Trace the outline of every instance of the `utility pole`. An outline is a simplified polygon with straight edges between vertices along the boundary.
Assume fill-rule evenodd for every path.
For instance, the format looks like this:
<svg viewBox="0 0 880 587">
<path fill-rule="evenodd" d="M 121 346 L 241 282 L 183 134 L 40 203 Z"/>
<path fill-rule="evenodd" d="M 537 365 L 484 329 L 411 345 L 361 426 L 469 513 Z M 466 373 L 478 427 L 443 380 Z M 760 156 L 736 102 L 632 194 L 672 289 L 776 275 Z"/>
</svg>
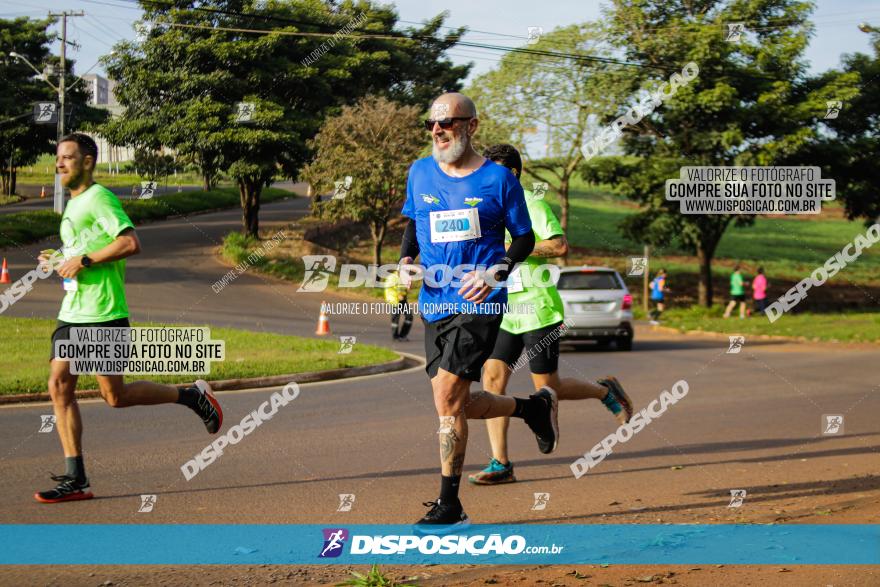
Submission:
<svg viewBox="0 0 880 587">
<path fill-rule="evenodd" d="M 60 13 L 49 13 L 48 17 L 60 17 L 62 21 L 61 53 L 60 58 L 60 76 L 58 89 L 59 103 L 59 111 L 57 131 L 59 141 L 64 136 L 65 126 L 65 93 L 66 59 L 67 33 L 67 17 L 84 17 L 85 13 L 82 11 L 75 12 L 71 11 L 64 11 Z M 63 189 L 61 182 L 60 176 L 56 171 L 55 178 L 54 203 L 54 211 L 59 214 L 63 213 L 64 208 Z"/>
<path fill-rule="evenodd" d="M 650 252 L 650 248 L 649 245 L 644 245 L 643 253 L 645 260 L 645 268 L 643 276 L 643 309 L 647 317 L 649 310 L 649 282 L 650 278 L 649 273 L 649 269 L 650 265 L 648 261 Z"/>
</svg>

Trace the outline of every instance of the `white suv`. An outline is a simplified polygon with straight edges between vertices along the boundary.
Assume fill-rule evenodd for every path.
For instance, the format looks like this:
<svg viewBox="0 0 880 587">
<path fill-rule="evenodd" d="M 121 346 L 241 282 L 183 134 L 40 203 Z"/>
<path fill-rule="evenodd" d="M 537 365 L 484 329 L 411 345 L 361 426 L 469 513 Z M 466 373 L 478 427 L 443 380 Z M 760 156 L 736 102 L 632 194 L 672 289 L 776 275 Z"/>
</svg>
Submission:
<svg viewBox="0 0 880 587">
<path fill-rule="evenodd" d="M 564 304 L 566 321 L 569 326 L 562 335 L 562 341 L 595 340 L 601 346 L 608 346 L 613 340 L 618 350 L 631 351 L 634 332 L 632 325 L 632 297 L 619 273 L 613 269 L 605 267 L 582 266 L 561 268 L 557 288 Z"/>
</svg>

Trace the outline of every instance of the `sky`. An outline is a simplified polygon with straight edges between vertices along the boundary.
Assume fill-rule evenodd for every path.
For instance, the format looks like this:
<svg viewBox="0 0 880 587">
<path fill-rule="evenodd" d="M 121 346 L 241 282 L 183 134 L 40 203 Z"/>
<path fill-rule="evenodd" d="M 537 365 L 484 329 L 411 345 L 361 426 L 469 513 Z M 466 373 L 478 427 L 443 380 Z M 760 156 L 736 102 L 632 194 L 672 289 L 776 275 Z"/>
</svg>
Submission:
<svg viewBox="0 0 880 587">
<path fill-rule="evenodd" d="M 455 0 L 436 1 L 422 0 L 397 0 L 394 4 L 401 20 L 417 23 L 444 11 L 449 11 L 448 26 L 455 27 L 465 25 L 471 30 L 465 40 L 508 46 L 524 46 L 530 27 L 541 27 L 546 33 L 556 27 L 600 18 L 602 2 L 595 0 Z M 135 2 L 126 0 L 0 0 L 0 18 L 12 18 L 20 16 L 43 17 L 50 11 L 84 11 L 86 16 L 68 19 L 68 38 L 80 45 L 79 49 L 70 50 L 68 55 L 77 60 L 76 73 L 104 73 L 98 61 L 118 40 L 135 37 L 131 25 L 141 14 Z M 859 31 L 857 25 L 863 21 L 880 27 L 880 0 L 817 0 L 812 19 L 817 30 L 805 55 L 815 73 L 838 66 L 842 54 L 858 52 L 870 53 L 869 35 Z M 447 53 L 455 63 L 474 62 L 471 76 L 490 70 L 499 62 L 502 52 L 475 48 L 455 47 Z M 55 53 L 59 51 L 60 43 L 55 43 Z"/>
</svg>

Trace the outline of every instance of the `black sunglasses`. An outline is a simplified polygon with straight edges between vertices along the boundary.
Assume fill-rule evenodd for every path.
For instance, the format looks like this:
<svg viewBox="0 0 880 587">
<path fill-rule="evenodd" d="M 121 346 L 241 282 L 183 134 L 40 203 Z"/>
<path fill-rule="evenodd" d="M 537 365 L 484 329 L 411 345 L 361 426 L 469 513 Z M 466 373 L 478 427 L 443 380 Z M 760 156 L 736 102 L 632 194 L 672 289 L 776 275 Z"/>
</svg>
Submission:
<svg viewBox="0 0 880 587">
<path fill-rule="evenodd" d="M 435 120 L 430 119 L 426 119 L 424 122 L 425 129 L 429 131 L 433 130 L 435 123 L 439 125 L 441 129 L 447 130 L 453 127 L 455 121 L 460 120 L 469 120 L 474 117 L 453 117 L 451 118 L 447 118 Z"/>
</svg>

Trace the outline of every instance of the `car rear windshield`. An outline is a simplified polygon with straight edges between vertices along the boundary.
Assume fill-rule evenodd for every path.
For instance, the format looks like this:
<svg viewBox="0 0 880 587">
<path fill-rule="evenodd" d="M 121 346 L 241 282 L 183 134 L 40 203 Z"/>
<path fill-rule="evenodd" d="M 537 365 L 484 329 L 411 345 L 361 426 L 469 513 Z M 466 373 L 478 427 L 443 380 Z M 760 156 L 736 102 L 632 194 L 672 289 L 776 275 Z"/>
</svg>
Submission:
<svg viewBox="0 0 880 587">
<path fill-rule="evenodd" d="M 596 271 L 594 272 L 562 272 L 559 277 L 557 289 L 562 290 L 599 290 L 620 289 L 621 286 L 615 273 L 606 271 L 604 272 Z"/>
</svg>

